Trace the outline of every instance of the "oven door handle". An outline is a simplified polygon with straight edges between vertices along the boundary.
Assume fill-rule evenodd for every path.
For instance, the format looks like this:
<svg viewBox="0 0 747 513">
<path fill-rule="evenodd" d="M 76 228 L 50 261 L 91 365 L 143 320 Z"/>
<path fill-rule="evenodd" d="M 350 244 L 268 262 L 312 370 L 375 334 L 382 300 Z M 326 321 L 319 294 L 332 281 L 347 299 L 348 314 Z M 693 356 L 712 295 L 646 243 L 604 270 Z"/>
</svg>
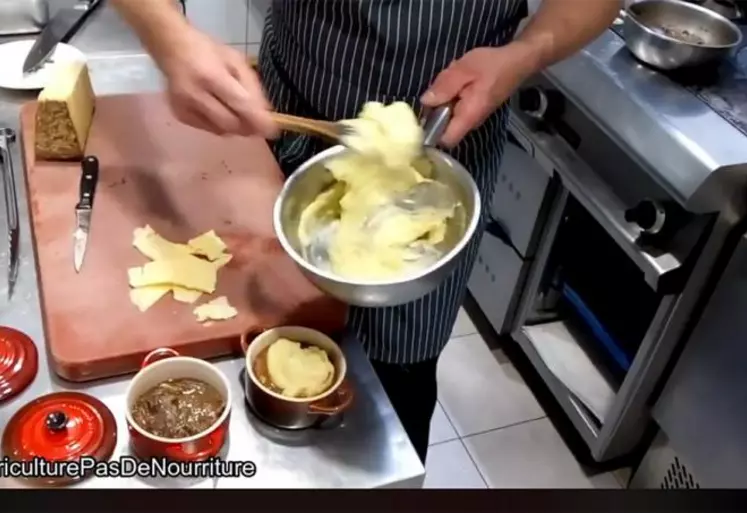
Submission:
<svg viewBox="0 0 747 513">
<path fill-rule="evenodd" d="M 534 129 L 515 114 L 510 117 L 511 130 L 516 131 L 532 142 L 535 153 L 541 152 L 544 158 L 550 162 L 564 185 L 580 204 L 585 208 L 643 273 L 647 284 L 653 289 L 658 291 L 663 282 L 670 283 L 676 280 L 675 274 L 682 271 L 683 265 L 678 258 L 670 253 L 653 253 L 639 246 L 637 240 L 641 231 L 637 225 L 627 222 L 624 217 L 625 207 L 612 191 L 574 151 L 563 139 L 553 134 Z"/>
</svg>

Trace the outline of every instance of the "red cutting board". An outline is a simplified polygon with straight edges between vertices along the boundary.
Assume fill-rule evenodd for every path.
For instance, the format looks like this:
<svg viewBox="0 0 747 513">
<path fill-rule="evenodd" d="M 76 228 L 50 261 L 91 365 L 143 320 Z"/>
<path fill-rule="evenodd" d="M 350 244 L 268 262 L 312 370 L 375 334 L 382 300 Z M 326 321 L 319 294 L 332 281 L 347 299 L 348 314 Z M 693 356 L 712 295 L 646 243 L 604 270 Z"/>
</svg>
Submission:
<svg viewBox="0 0 747 513">
<path fill-rule="evenodd" d="M 257 138 L 219 137 L 182 125 L 173 116 L 162 94 L 108 96 L 99 98 L 86 152 L 99 158 L 100 171 L 87 250 L 80 275 L 73 270 L 73 234 L 81 171 L 79 163 L 36 162 L 33 151 L 35 102 L 23 106 L 21 117 L 22 139 L 24 145 L 25 175 L 45 335 L 51 364 L 58 375 L 70 381 L 86 381 L 137 371 L 144 355 L 156 348 L 170 346 L 185 354 L 207 358 L 240 351 L 239 335 L 278 325 L 305 325 L 329 333 L 342 329 L 346 307 L 317 290 L 285 254 L 273 234 L 272 205 L 282 185 L 282 175 L 265 141 Z M 236 318 L 206 326 L 198 324 L 192 312 L 195 305 L 180 303 L 167 296 L 143 314 L 129 301 L 127 269 L 148 261 L 131 245 L 134 228 L 147 224 L 169 240 L 183 242 L 213 228 L 226 243 L 234 259 L 218 273 L 217 295 L 225 295 L 240 313 Z"/>
</svg>

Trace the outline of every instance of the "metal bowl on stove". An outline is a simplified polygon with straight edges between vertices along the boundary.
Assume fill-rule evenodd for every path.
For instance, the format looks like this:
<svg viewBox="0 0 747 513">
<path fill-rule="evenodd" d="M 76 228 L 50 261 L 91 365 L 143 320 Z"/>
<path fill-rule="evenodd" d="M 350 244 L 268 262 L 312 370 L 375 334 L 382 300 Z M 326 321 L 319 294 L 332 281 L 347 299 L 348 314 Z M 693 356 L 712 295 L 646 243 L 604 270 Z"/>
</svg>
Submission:
<svg viewBox="0 0 747 513">
<path fill-rule="evenodd" d="M 642 0 L 628 6 L 626 10 L 620 12 L 624 22 L 623 30 L 627 47 L 639 60 L 655 68 L 666 71 L 706 64 L 725 58 L 742 43 L 743 36 L 739 27 L 723 16 L 706 7 L 678 0 Z"/>
<path fill-rule="evenodd" d="M 313 283 L 323 291 L 351 305 L 372 307 L 391 306 L 406 303 L 426 295 L 446 279 L 474 234 L 478 224 L 481 210 L 481 202 L 479 192 L 473 178 L 461 164 L 445 153 L 433 147 L 425 147 L 425 153 L 433 165 L 433 179 L 448 186 L 461 204 L 458 215 L 449 222 L 445 244 L 449 248 L 437 262 L 421 271 L 388 281 L 356 281 L 345 279 L 315 265 L 304 257 L 298 234 L 300 214 L 316 197 L 335 180 L 325 166 L 325 162 L 352 151 L 342 146 L 335 146 L 316 155 L 300 166 L 286 182 L 275 204 L 273 221 L 276 234 L 283 248 Z"/>
</svg>

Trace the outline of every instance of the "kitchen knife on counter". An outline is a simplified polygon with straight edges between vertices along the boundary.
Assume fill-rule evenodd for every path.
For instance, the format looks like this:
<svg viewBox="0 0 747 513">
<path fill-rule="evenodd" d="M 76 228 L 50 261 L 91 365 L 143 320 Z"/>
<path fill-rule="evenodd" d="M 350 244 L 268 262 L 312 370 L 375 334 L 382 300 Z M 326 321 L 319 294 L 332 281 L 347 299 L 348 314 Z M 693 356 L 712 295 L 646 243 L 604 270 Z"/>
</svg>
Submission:
<svg viewBox="0 0 747 513">
<path fill-rule="evenodd" d="M 99 162 L 95 156 L 85 156 L 82 162 L 82 174 L 80 184 L 80 188 L 79 201 L 75 208 L 76 220 L 76 228 L 73 235 L 74 243 L 74 265 L 76 272 L 80 272 L 85 254 L 87 243 L 89 236 L 93 204 L 99 173 Z"/>
<path fill-rule="evenodd" d="M 28 73 L 36 70 L 44 65 L 53 53 L 58 43 L 67 42 L 83 23 L 90 13 L 94 10 L 101 0 L 81 0 L 72 7 L 64 8 L 57 12 L 41 32 L 28 54 L 23 65 L 23 72 Z"/>
</svg>

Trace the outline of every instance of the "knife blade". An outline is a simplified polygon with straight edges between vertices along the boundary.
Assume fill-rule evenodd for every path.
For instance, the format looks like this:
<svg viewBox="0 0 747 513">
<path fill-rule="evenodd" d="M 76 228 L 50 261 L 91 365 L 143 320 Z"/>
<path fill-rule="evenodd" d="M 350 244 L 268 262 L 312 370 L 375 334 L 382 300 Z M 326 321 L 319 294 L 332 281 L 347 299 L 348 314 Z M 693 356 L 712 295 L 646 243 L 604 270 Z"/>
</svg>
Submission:
<svg viewBox="0 0 747 513">
<path fill-rule="evenodd" d="M 82 0 L 72 7 L 61 9 L 44 28 L 27 55 L 23 65 L 23 72 L 28 73 L 36 70 L 45 64 L 53 53 L 58 43 L 68 41 L 98 4 L 101 0 Z"/>
<path fill-rule="evenodd" d="M 98 159 L 94 156 L 86 156 L 82 162 L 82 174 L 80 184 L 80 188 L 79 201 L 76 206 L 75 210 L 76 218 L 76 228 L 73 235 L 74 243 L 74 269 L 79 273 L 82 267 L 90 231 L 92 211 L 99 172 L 99 164 Z"/>
</svg>

